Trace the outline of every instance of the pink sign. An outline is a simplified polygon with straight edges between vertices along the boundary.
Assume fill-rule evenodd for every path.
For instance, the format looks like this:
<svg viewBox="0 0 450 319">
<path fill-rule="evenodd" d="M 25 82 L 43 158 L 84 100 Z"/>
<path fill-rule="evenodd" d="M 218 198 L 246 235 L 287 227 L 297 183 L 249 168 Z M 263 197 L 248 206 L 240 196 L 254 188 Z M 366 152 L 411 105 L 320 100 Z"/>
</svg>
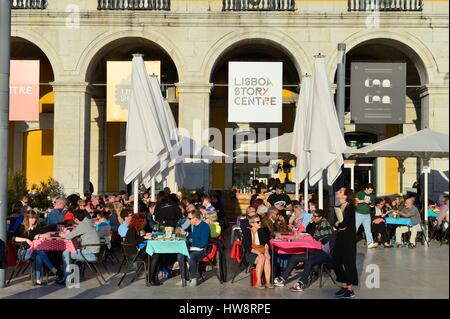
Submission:
<svg viewBox="0 0 450 319">
<path fill-rule="evenodd" d="M 10 69 L 10 97 L 9 120 L 12 121 L 39 121 L 39 89 L 40 67 L 40 60 L 11 60 Z"/>
</svg>

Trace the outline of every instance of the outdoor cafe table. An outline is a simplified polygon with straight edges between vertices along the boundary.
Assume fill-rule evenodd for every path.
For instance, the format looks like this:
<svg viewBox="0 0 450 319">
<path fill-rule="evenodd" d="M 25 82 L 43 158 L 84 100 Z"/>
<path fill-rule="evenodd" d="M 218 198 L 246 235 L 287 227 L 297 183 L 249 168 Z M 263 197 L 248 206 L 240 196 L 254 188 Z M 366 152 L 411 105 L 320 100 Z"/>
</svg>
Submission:
<svg viewBox="0 0 450 319">
<path fill-rule="evenodd" d="M 48 251 L 61 251 L 61 252 L 66 250 L 72 253 L 77 253 L 76 247 L 76 243 L 72 240 L 69 240 L 63 239 L 59 237 L 52 237 L 54 238 L 32 240 L 32 244 L 30 248 L 32 252 L 33 251 L 37 250 Z"/>
<path fill-rule="evenodd" d="M 308 235 L 303 235 L 299 234 L 298 239 L 294 241 L 294 235 L 282 235 L 280 240 L 273 239 L 270 241 L 272 252 L 272 259 L 271 257 L 272 265 L 272 280 L 273 278 L 273 262 L 274 251 L 276 250 L 277 254 L 300 254 L 306 252 L 306 257 L 308 260 L 308 253 L 310 249 L 315 250 L 320 250 L 324 247 L 320 242 L 315 240 L 312 236 Z"/>
<path fill-rule="evenodd" d="M 401 225 L 411 227 L 413 226 L 411 218 L 396 218 L 388 217 L 385 219 L 386 223 L 386 224 L 397 225 Z"/>
<path fill-rule="evenodd" d="M 189 258 L 189 252 L 185 240 L 182 239 L 178 240 L 146 240 L 146 252 L 149 257 L 156 253 L 161 254 L 181 254 Z M 183 286 L 186 286 L 185 279 L 182 273 L 181 275 L 182 277 Z M 150 265 L 150 259 L 149 262 Z"/>
</svg>

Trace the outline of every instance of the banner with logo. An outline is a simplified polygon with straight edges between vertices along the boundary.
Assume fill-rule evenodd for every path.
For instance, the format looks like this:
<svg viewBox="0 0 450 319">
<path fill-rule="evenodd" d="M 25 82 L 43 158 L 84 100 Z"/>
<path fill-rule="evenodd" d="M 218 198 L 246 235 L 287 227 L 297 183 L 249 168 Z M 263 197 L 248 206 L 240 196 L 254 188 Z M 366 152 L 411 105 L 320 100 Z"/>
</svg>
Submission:
<svg viewBox="0 0 450 319">
<path fill-rule="evenodd" d="M 40 69 L 40 60 L 10 60 L 10 96 L 9 119 L 11 121 L 39 121 L 39 91 Z"/>
<path fill-rule="evenodd" d="M 279 123 L 282 122 L 282 102 L 283 66 L 282 62 L 229 62 L 228 105 L 228 121 L 240 123 L 265 122 Z"/>
<path fill-rule="evenodd" d="M 132 61 L 107 61 L 107 122 L 127 122 L 128 118 L 128 109 L 130 93 L 132 65 Z M 160 82 L 160 61 L 146 61 L 145 63 L 147 72 L 149 75 L 157 75 Z"/>
</svg>

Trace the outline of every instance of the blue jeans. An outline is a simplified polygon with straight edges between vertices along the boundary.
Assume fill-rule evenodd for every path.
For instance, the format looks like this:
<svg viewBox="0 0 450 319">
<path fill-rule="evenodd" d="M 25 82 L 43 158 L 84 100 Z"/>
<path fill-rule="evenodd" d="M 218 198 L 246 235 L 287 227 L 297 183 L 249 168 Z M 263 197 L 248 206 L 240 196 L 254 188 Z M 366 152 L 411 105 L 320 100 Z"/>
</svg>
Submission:
<svg viewBox="0 0 450 319">
<path fill-rule="evenodd" d="M 186 269 L 186 256 L 179 254 L 177 255 L 177 259 L 179 263 L 181 275 L 183 279 L 183 275 L 186 280 L 193 279 L 197 279 L 198 265 L 201 259 L 205 258 L 205 254 L 204 250 L 201 251 L 191 252 L 188 260 L 189 268 L 189 273 L 190 277 L 188 279 L 188 275 Z"/>
<path fill-rule="evenodd" d="M 281 275 L 282 278 L 286 281 L 292 272 L 296 265 L 300 262 L 305 262 L 306 258 L 306 255 L 304 254 L 294 254 L 289 257 L 289 259 L 287 265 L 284 269 L 282 274 Z"/>
<path fill-rule="evenodd" d="M 373 238 L 371 228 L 371 215 L 369 214 L 364 214 L 356 213 L 356 233 L 362 223 L 364 229 L 367 243 L 367 245 L 373 243 Z"/>
<path fill-rule="evenodd" d="M 315 265 L 320 265 L 326 263 L 331 264 L 332 260 L 330 256 L 326 252 L 322 251 L 315 251 L 311 253 L 310 252 L 309 259 L 305 262 L 303 274 L 299 280 L 300 283 L 300 280 L 303 284 L 307 284 L 308 282 L 311 271 Z"/>
<path fill-rule="evenodd" d="M 84 261 L 86 260 L 82 257 L 84 256 L 85 257 L 87 261 L 96 261 L 97 259 L 96 255 L 91 251 L 87 249 L 82 250 L 78 249 L 76 254 L 68 252 L 67 250 L 62 253 L 63 259 L 64 273 L 65 279 L 70 273 L 68 267 L 72 262 L 72 260 L 79 261 Z M 82 252 L 83 256 L 82 256 L 80 252 Z"/>
<path fill-rule="evenodd" d="M 44 265 L 50 270 L 55 268 L 44 251 L 38 250 L 33 253 L 35 265 L 35 280 L 40 280 L 42 267 Z"/>
</svg>

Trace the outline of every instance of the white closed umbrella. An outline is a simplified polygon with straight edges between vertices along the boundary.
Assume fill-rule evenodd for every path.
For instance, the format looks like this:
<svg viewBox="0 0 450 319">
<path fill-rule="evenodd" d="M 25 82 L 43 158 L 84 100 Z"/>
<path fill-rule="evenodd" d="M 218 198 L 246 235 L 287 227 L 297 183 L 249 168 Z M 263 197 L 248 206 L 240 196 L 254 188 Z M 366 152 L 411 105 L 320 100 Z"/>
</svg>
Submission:
<svg viewBox="0 0 450 319">
<path fill-rule="evenodd" d="M 134 209 L 137 213 L 137 204 L 139 177 L 146 168 L 155 166 L 159 161 L 160 154 L 164 151 L 165 147 L 161 130 L 158 122 L 152 110 L 152 106 L 154 102 L 148 81 L 148 77 L 142 55 L 137 54 L 133 56 L 132 65 L 131 88 L 126 137 L 126 155 L 124 178 L 125 183 L 130 183 L 134 180 Z"/>
<path fill-rule="evenodd" d="M 297 159 L 294 171 L 294 180 L 296 184 L 296 196 L 298 193 L 299 184 L 303 181 L 305 181 L 304 186 L 304 207 L 305 211 L 308 211 L 308 185 L 309 159 L 310 161 L 309 153 L 305 148 L 305 142 L 307 126 L 307 120 L 311 107 L 311 76 L 304 76 L 301 87 L 299 102 L 297 109 L 294 127 L 291 144 L 291 153 L 296 156 Z"/>
<path fill-rule="evenodd" d="M 308 115 L 308 125 L 305 149 L 310 152 L 309 183 L 313 185 L 320 181 L 323 175 L 323 171 L 327 170 L 327 180 L 329 185 L 332 185 L 342 172 L 343 156 L 347 148 L 343 135 L 339 126 L 335 105 L 330 89 L 324 57 L 320 55 L 315 57 L 314 72 L 312 79 L 311 111 Z"/>
<path fill-rule="evenodd" d="M 343 135 L 340 129 L 334 101 L 330 89 L 324 56 L 319 55 L 315 57 L 314 68 L 314 72 L 312 77 L 311 98 L 311 110 L 307 115 L 307 121 L 308 127 L 306 131 L 305 146 L 305 150 L 309 152 L 309 184 L 312 185 L 319 183 L 319 208 L 323 209 L 323 172 L 327 170 L 327 180 L 329 185 L 332 185 L 342 172 L 342 166 L 344 163 L 343 154 L 347 148 Z"/>
</svg>

